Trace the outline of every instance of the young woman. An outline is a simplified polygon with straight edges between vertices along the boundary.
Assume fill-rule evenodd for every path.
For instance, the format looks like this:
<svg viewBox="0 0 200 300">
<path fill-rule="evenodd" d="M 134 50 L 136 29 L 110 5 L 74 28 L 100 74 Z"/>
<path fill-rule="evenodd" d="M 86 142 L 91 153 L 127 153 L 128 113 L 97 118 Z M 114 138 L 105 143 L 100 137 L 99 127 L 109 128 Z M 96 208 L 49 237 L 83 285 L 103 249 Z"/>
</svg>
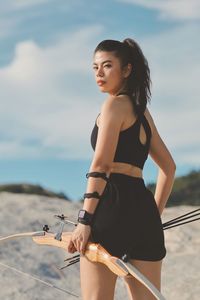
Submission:
<svg viewBox="0 0 200 300">
<path fill-rule="evenodd" d="M 91 135 L 91 143 L 95 152 L 88 175 L 88 181 L 83 208 L 79 213 L 79 223 L 72 236 L 68 251 L 72 253 L 78 251 L 83 254 L 88 240 L 100 243 L 110 254 L 121 258 L 124 254 L 128 255 L 131 263 L 141 272 L 160 290 L 161 280 L 161 268 L 162 260 L 166 254 L 162 225 L 160 216 L 164 208 L 171 191 L 174 179 L 175 165 L 171 155 L 159 134 L 147 106 L 147 102 L 150 98 L 150 73 L 147 61 L 137 43 L 131 39 L 126 39 L 122 42 L 113 40 L 104 40 L 95 48 L 93 66 L 96 81 L 101 92 L 109 94 L 102 106 Z M 83 255 L 80 262 L 82 296 L 84 300 L 112 300 L 114 296 L 114 290 L 117 277 L 104 264 L 91 262 Z M 146 187 L 142 175 L 142 170 L 149 153 L 159 168 L 159 172 L 154 196 Z M 156 299 L 143 285 L 133 278 L 129 277 L 125 279 L 130 299 L 138 300 Z"/>
</svg>

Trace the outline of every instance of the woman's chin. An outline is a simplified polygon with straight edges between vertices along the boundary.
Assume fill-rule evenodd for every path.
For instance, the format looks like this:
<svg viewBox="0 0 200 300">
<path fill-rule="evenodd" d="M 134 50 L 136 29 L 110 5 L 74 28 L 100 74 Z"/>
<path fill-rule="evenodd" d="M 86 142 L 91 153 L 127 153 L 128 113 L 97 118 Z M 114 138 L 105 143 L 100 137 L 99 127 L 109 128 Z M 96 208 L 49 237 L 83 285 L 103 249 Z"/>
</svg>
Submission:
<svg viewBox="0 0 200 300">
<path fill-rule="evenodd" d="M 106 93 L 108 92 L 107 89 L 102 86 L 100 86 L 99 89 L 101 92 Z"/>
</svg>

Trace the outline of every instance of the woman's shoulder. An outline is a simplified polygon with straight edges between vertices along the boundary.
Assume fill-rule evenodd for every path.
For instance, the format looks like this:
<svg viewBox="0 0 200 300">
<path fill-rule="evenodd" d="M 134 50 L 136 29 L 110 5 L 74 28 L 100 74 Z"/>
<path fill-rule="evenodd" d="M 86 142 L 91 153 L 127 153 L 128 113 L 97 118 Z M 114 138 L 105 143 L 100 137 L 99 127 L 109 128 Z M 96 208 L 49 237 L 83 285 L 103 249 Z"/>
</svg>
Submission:
<svg viewBox="0 0 200 300">
<path fill-rule="evenodd" d="M 112 112 L 115 113 L 122 115 L 125 115 L 127 112 L 127 110 L 130 110 L 131 106 L 132 106 L 131 101 L 129 96 L 125 95 L 111 95 L 113 96 L 108 96 L 104 101 L 101 108 L 101 111 L 106 111 L 112 113 Z"/>
<path fill-rule="evenodd" d="M 104 121 L 109 119 L 112 120 L 117 123 L 121 126 L 124 121 L 125 117 L 126 119 L 128 101 L 129 101 L 127 96 L 123 95 L 118 95 L 120 96 L 110 96 L 105 99 L 101 107 L 100 114 L 100 118 L 98 118 L 99 123 L 102 121 L 100 120 L 104 120 Z"/>
</svg>

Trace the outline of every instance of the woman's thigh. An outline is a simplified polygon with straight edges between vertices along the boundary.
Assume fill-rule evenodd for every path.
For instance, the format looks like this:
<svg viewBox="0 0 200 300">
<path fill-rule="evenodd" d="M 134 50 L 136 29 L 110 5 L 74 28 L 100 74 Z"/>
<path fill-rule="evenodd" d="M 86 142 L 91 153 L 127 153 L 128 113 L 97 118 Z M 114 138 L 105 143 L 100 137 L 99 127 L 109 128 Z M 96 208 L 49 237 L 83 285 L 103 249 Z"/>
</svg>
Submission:
<svg viewBox="0 0 200 300">
<path fill-rule="evenodd" d="M 85 300 L 113 300 L 114 298 L 114 292 L 117 276 L 112 272 L 103 264 L 89 261 L 86 257 L 82 256 L 80 259 L 80 273 L 81 283 L 82 299 Z"/>
<path fill-rule="evenodd" d="M 135 260 L 131 260 L 131 262 L 144 276 L 148 278 L 153 285 L 160 291 L 161 287 L 161 274 L 162 260 L 160 261 L 147 261 Z M 129 278 L 125 278 L 125 280 L 129 295 L 131 300 L 133 299 L 136 300 L 146 300 L 146 299 L 150 300 L 154 300 L 156 299 L 152 294 L 145 286 L 135 279 L 131 277 L 127 277 Z"/>
</svg>

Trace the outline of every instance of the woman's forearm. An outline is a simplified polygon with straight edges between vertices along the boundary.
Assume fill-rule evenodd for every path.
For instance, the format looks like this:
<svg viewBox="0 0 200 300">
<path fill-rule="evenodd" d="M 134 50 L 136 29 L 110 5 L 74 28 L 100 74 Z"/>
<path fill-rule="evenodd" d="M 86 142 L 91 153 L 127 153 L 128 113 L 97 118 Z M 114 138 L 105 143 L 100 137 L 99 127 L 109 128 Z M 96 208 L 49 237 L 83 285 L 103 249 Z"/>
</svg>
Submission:
<svg viewBox="0 0 200 300">
<path fill-rule="evenodd" d="M 160 215 L 161 215 L 164 209 L 169 197 L 173 186 L 175 173 L 175 166 L 173 165 L 167 170 L 169 171 L 165 172 L 160 168 L 159 169 L 155 193 L 155 200 L 157 204 Z"/>
</svg>

